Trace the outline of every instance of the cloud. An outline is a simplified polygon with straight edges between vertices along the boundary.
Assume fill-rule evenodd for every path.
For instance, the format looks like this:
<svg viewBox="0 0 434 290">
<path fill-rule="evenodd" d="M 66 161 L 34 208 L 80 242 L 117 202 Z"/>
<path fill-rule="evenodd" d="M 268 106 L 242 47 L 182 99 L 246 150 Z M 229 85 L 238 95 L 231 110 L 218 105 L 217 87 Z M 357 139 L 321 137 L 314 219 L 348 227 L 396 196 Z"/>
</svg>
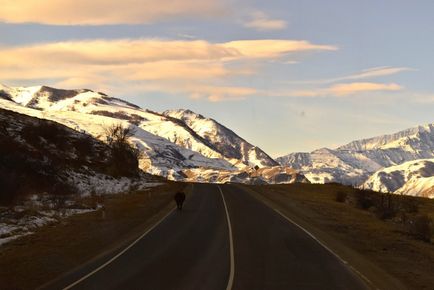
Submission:
<svg viewBox="0 0 434 290">
<path fill-rule="evenodd" d="M 388 84 L 376 83 L 362 82 L 364 83 L 358 83 L 338 84 L 334 85 L 326 90 L 333 95 L 338 96 L 346 96 L 356 94 L 361 92 L 384 91 L 397 91 L 403 88 L 397 84 L 393 83 Z"/>
<path fill-rule="evenodd" d="M 181 89 L 185 90 L 185 92 L 190 92 L 190 99 L 206 99 L 211 102 L 232 101 L 236 101 L 243 100 L 253 95 L 257 94 L 257 89 L 247 87 L 227 86 L 207 85 L 203 86 L 199 85 L 195 85 L 194 87 L 182 87 Z"/>
<path fill-rule="evenodd" d="M 97 89 L 112 88 L 117 85 L 128 88 L 138 83 L 146 83 L 146 89 L 157 89 L 161 92 L 182 93 L 190 96 L 195 95 L 211 101 L 242 99 L 257 93 L 255 89 L 236 86 L 231 86 L 231 82 L 241 76 L 256 74 L 260 68 L 259 63 L 264 60 L 277 59 L 288 54 L 307 51 L 332 50 L 337 48 L 330 46 L 313 44 L 307 41 L 285 40 L 244 40 L 221 43 L 212 43 L 201 40 L 126 39 L 116 40 L 94 40 L 59 42 L 7 47 L 0 47 L 0 79 L 5 81 L 30 80 L 55 80 L 57 85 L 73 88 L 86 87 Z"/>
<path fill-rule="evenodd" d="M 142 92 L 146 91 L 149 92 L 159 92 L 163 91 L 170 94 L 179 95 L 185 95 L 194 100 L 206 100 L 211 102 L 234 101 L 244 100 L 259 93 L 255 88 L 238 86 L 231 86 L 219 84 L 184 83 L 186 82 L 170 81 L 172 82 L 156 82 L 137 85 L 134 88 L 135 91 Z"/>
<path fill-rule="evenodd" d="M 288 64 L 289 65 L 296 64 L 300 63 L 298 61 L 288 60 L 286 61 L 284 61 L 283 64 Z"/>
<path fill-rule="evenodd" d="M 191 16 L 208 17 L 224 15 L 226 12 L 224 1 L 212 0 L 172 0 L 168 1 L 150 0 L 125 0 L 121 1 L 115 0 L 40 0 L 36 1 L 32 0 L 8 0 L 1 3 L 0 16 L 0 21 L 11 23 L 36 23 L 54 25 L 96 25 L 119 24 L 138 24 L 154 22 L 175 17 L 187 17 Z"/>
<path fill-rule="evenodd" d="M 221 43 L 212 43 L 202 40 L 187 41 L 179 40 L 144 39 L 135 40 L 127 39 L 119 40 L 96 40 L 59 42 L 18 47 L 0 48 L 0 60 L 3 65 L 11 65 L 25 61 L 27 64 L 40 62 L 44 63 L 49 62 L 100 65 L 109 65 L 150 62 L 164 60 L 233 60 L 243 58 L 276 58 L 291 53 L 307 51 L 336 50 L 335 46 L 316 45 L 307 41 L 287 40 L 244 40 Z"/>
<path fill-rule="evenodd" d="M 184 39 L 196 39 L 198 38 L 194 35 L 183 33 L 178 33 L 177 36 Z"/>
<path fill-rule="evenodd" d="M 393 83 L 388 83 L 386 84 L 382 83 L 360 82 L 356 82 L 352 83 L 348 83 L 336 84 L 326 88 L 311 90 L 307 90 L 295 91 L 287 93 L 279 93 L 278 95 L 294 96 L 299 97 L 324 97 L 328 96 L 341 97 L 349 96 L 369 92 L 394 91 L 398 91 L 403 89 L 400 85 Z"/>
<path fill-rule="evenodd" d="M 406 101 L 411 100 L 411 101 L 419 104 L 423 104 L 430 105 L 434 104 L 434 95 L 433 93 L 423 92 L 416 92 L 414 93 L 406 93 L 402 96 Z"/>
<path fill-rule="evenodd" d="M 398 74 L 399 73 L 409 71 L 415 71 L 415 69 L 407 67 L 397 67 L 383 66 L 381 67 L 369 68 L 353 74 L 341 77 L 326 79 L 315 80 L 299 81 L 287 82 L 293 84 L 327 84 L 351 80 L 360 80 L 371 79 Z"/>
<path fill-rule="evenodd" d="M 78 41 L 60 42 L 34 45 L 19 47 L 13 47 L 0 49 L 2 54 L 0 57 L 2 64 L 8 63 L 11 64 L 25 60 L 33 62 L 40 62 L 44 63 L 48 61 L 60 63 L 86 64 L 97 65 L 110 65 L 149 62 L 163 60 L 217 60 L 227 58 L 235 58 L 241 56 L 240 52 L 233 48 L 227 48 L 223 45 L 210 43 L 202 40 L 192 41 L 183 41 L 152 39 L 144 39 L 138 40 L 122 39 L 120 40 L 100 40 Z"/>
<path fill-rule="evenodd" d="M 264 13 L 260 11 L 257 11 L 251 14 L 251 20 L 248 21 L 244 23 L 245 28 L 246 27 L 255 29 L 259 31 L 263 31 L 280 30 L 285 29 L 287 26 L 287 22 L 283 20 L 277 19 L 271 19 Z"/>
<path fill-rule="evenodd" d="M 319 45 L 313 44 L 307 41 L 291 40 L 266 39 L 264 40 L 245 40 L 233 41 L 222 44 L 225 48 L 232 49 L 239 52 L 242 56 L 256 58 L 275 58 L 283 56 L 290 53 L 309 51 L 334 51 L 339 49 L 335 46 L 329 45 Z"/>
<path fill-rule="evenodd" d="M 383 67 L 379 67 L 367 69 L 359 73 L 351 75 L 346 77 L 340 78 L 340 80 L 351 80 L 366 79 L 379 77 L 392 75 L 400 73 L 406 71 L 411 71 L 415 70 L 407 67 L 391 67 L 385 66 Z"/>
</svg>

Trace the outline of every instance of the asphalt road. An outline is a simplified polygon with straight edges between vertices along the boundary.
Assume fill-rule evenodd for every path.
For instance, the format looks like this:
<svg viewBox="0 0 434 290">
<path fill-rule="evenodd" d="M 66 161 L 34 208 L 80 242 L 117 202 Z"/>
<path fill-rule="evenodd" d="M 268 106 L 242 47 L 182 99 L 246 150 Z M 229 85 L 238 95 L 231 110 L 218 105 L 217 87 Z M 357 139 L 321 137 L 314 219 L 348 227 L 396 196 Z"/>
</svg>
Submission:
<svg viewBox="0 0 434 290">
<path fill-rule="evenodd" d="M 319 289 L 348 290 L 369 289 L 362 280 L 335 256 L 299 228 L 242 190 L 232 185 L 220 185 L 195 184 L 193 192 L 187 200 L 182 212 L 175 211 L 135 244 L 112 261 L 107 263 L 113 257 L 106 257 L 104 261 L 98 261 L 64 277 L 46 289 L 148 289 L 157 290 L 174 289 L 178 290 L 186 289 L 223 290 L 228 288 L 240 290 L 271 289 Z"/>
</svg>

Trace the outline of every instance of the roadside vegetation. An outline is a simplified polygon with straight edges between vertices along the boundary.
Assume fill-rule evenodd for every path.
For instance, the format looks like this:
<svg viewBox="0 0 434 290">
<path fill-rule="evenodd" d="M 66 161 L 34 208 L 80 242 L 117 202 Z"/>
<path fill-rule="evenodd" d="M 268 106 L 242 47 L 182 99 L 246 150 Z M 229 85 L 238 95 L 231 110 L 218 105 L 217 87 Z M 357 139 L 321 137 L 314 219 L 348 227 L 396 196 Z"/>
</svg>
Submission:
<svg viewBox="0 0 434 290">
<path fill-rule="evenodd" d="M 0 110 L 0 186 L 1 190 L 0 199 L 0 206 L 12 206 L 23 203 L 26 199 L 33 195 L 43 194 L 53 197 L 53 201 L 64 198 L 59 196 L 71 196 L 81 193 L 72 175 L 76 174 L 93 175 L 98 174 L 113 178 L 125 177 L 130 178 L 138 178 L 141 173 L 138 167 L 139 150 L 131 145 L 130 139 L 134 132 L 133 128 L 114 125 L 106 129 L 108 144 L 102 142 L 85 133 L 76 131 L 57 123 L 28 116 L 6 110 Z"/>
<path fill-rule="evenodd" d="M 105 128 L 105 133 L 107 142 L 110 148 L 111 154 L 111 161 L 107 170 L 111 175 L 116 176 L 128 176 L 133 177 L 138 175 L 138 171 L 139 161 L 141 154 L 140 150 L 132 145 L 130 141 L 131 137 L 135 135 L 135 129 L 131 127 L 125 127 L 119 123 Z"/>
<path fill-rule="evenodd" d="M 130 139 L 134 132 L 132 128 L 116 124 L 106 129 L 107 144 L 82 131 L 77 131 L 52 121 L 36 118 L 6 110 L 0 109 L 0 246 L 22 236 L 27 235 L 48 224 L 53 225 L 72 215 L 93 211 L 105 207 L 105 195 L 126 192 L 133 192 L 160 183 L 162 179 L 151 176 L 141 171 L 138 166 L 139 150 L 131 145 Z"/>
<path fill-rule="evenodd" d="M 434 289 L 434 249 L 433 236 L 434 200 L 414 197 L 380 193 L 371 191 L 361 190 L 337 184 L 292 184 L 290 185 L 241 186 L 247 189 L 256 197 L 272 208 L 277 209 L 308 230 L 346 260 L 357 269 L 371 279 L 381 289 L 399 289 L 400 284 L 406 289 Z M 387 274 L 379 275 L 375 269 Z"/>
<path fill-rule="evenodd" d="M 420 211 L 420 206 L 427 200 L 410 196 L 402 195 L 398 195 L 390 193 L 380 193 L 368 190 L 352 189 L 338 190 L 336 193 L 336 201 L 345 203 L 354 207 L 371 212 L 379 219 L 384 221 L 389 220 L 395 223 L 402 225 L 403 230 L 415 238 L 425 242 L 430 243 L 432 239 L 433 231 L 433 220 L 429 213 Z"/>
<path fill-rule="evenodd" d="M 0 247 L 0 280 L 2 289 L 35 289 L 44 284 L 75 268 L 97 260 L 129 244 L 161 218 L 174 207 L 173 195 L 183 184 L 169 182 L 160 186 L 120 195 L 110 195 L 104 197 L 104 207 L 100 207 L 96 210 L 68 217 L 55 225 L 49 224 L 39 228 L 32 234 L 10 242 Z M 82 200 L 83 204 L 87 207 L 91 207 L 96 204 L 102 202 L 98 196 L 91 196 Z"/>
</svg>

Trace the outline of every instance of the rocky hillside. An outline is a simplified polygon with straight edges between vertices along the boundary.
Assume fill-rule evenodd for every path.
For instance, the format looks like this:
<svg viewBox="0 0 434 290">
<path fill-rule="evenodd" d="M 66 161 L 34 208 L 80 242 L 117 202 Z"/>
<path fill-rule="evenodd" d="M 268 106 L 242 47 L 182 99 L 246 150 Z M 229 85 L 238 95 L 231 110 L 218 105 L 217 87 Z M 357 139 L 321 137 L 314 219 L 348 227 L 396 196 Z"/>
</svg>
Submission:
<svg viewBox="0 0 434 290">
<path fill-rule="evenodd" d="M 398 165 L 412 160 L 434 158 L 434 123 L 405 130 L 394 134 L 378 136 L 373 138 L 354 141 L 346 145 L 333 149 L 324 148 L 308 153 L 293 153 L 276 159 L 281 165 L 288 166 L 298 169 L 312 182 L 318 183 L 331 182 L 337 182 L 347 184 L 360 185 L 370 176 L 378 170 L 392 166 Z"/>
<path fill-rule="evenodd" d="M 7 110 L 0 109 L 0 187 L 2 191 L 0 198 L 0 204 L 10 204 L 24 196 L 34 194 L 45 193 L 53 195 L 82 194 L 89 194 L 93 191 L 98 190 L 102 193 L 120 191 L 131 184 L 133 180 L 140 182 L 146 182 L 148 177 L 139 171 L 136 163 L 127 159 L 121 164 L 115 159 L 109 146 L 85 133 L 78 132 L 53 121 L 32 117 Z"/>
<path fill-rule="evenodd" d="M 434 159 L 420 159 L 422 160 L 417 160 L 406 162 L 402 164 L 389 167 L 380 170 L 374 173 L 362 186 L 364 188 L 384 192 L 393 192 L 399 194 L 412 195 L 416 196 L 434 198 Z"/>
<path fill-rule="evenodd" d="M 169 110 L 164 112 L 163 115 L 174 118 L 185 124 L 214 148 L 221 153 L 224 158 L 240 160 L 244 164 L 252 166 L 267 167 L 277 166 L 278 163 L 258 147 L 252 145 L 240 137 L 231 130 L 214 120 L 195 113 L 190 110 L 181 110 Z"/>
</svg>

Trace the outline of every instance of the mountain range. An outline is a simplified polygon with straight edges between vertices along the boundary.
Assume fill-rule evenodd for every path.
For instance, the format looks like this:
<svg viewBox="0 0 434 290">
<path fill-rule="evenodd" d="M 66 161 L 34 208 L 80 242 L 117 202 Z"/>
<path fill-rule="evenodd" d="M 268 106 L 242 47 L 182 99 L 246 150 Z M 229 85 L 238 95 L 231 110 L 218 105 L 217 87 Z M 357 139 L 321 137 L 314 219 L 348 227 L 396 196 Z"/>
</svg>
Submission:
<svg viewBox="0 0 434 290">
<path fill-rule="evenodd" d="M 174 180 L 213 182 L 241 182 L 258 184 L 267 183 L 287 183 L 299 181 L 317 183 L 335 182 L 385 191 L 433 197 L 431 182 L 420 183 L 414 181 L 433 173 L 413 164 L 431 164 L 424 161 L 434 158 L 434 124 L 416 127 L 392 134 L 354 141 L 334 149 L 322 148 L 309 153 L 305 152 L 293 153 L 274 159 L 258 147 L 253 145 L 217 121 L 188 110 L 181 109 L 156 112 L 142 108 L 127 101 L 89 90 L 64 90 L 45 86 L 27 87 L 9 87 L 0 85 L 0 107 L 22 114 L 56 122 L 105 142 L 105 129 L 117 123 L 134 129 L 134 135 L 131 140 L 142 153 L 139 165 L 144 172 Z M 422 174 L 414 173 L 416 167 Z"/>
<path fill-rule="evenodd" d="M 93 136 L 97 139 L 104 141 L 106 129 L 115 124 L 121 124 L 126 127 L 134 127 L 134 135 L 131 140 L 139 150 L 143 153 L 140 162 L 140 168 L 148 173 L 165 177 L 174 180 L 197 180 L 223 182 L 235 180 L 249 181 L 251 176 L 245 176 L 246 169 L 254 167 L 267 167 L 278 166 L 278 163 L 258 147 L 252 145 L 229 129 L 214 120 L 188 110 L 176 110 L 160 113 L 144 109 L 123 100 L 107 96 L 103 93 L 86 90 L 64 90 L 44 86 L 30 87 L 13 87 L 1 86 L 0 91 L 0 107 L 23 114 L 57 122 L 73 129 Z M 296 173 L 292 172 L 288 177 L 289 181 L 295 177 Z"/>
<path fill-rule="evenodd" d="M 396 186 L 390 186 L 390 180 L 394 180 L 403 174 L 394 172 L 408 172 L 412 170 L 414 161 L 420 163 L 424 160 L 434 158 L 434 124 L 429 124 L 408 129 L 392 134 L 354 141 L 334 149 L 324 148 L 308 153 L 302 152 L 289 154 L 275 159 L 283 166 L 290 166 L 303 174 L 313 183 L 321 183 L 334 182 L 356 186 L 362 186 L 366 188 L 383 191 L 404 193 L 415 195 L 427 195 L 434 197 L 432 193 L 426 193 L 433 190 L 427 182 L 425 190 L 413 189 L 412 185 L 407 183 L 407 178 L 400 178 L 401 182 L 396 182 Z M 390 175 L 386 179 L 385 175 Z"/>
</svg>

